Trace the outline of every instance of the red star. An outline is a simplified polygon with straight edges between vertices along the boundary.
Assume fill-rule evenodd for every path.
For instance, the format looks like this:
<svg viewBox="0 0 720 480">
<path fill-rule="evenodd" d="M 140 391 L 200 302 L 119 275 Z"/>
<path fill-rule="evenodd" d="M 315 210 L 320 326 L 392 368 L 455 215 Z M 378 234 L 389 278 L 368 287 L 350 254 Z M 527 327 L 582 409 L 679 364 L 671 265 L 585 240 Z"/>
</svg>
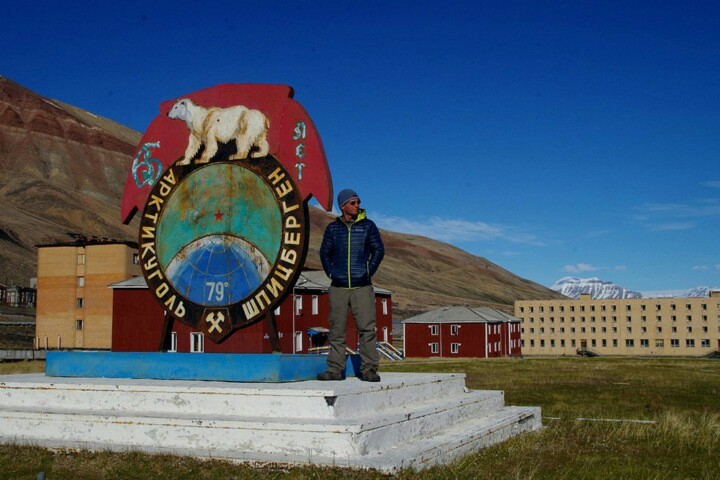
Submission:
<svg viewBox="0 0 720 480">
<path fill-rule="evenodd" d="M 221 212 L 219 211 L 215 213 L 215 221 L 222 221 L 223 215 L 225 215 Z"/>
</svg>

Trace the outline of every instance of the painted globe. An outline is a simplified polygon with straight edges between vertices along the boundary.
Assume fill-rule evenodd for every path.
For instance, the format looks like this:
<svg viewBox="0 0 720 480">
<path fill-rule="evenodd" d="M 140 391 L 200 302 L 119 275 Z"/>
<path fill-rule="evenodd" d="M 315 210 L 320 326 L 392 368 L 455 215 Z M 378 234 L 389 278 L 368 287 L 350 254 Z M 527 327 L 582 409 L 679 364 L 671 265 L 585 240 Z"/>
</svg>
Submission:
<svg viewBox="0 0 720 480">
<path fill-rule="evenodd" d="M 267 260 L 255 246 L 240 238 L 228 235 L 211 235 L 197 240 L 183 248 L 173 259 L 166 270 L 166 274 L 179 293 L 195 303 L 208 306 L 221 306 L 235 303 L 252 293 L 267 277 L 270 267 Z"/>
<path fill-rule="evenodd" d="M 178 293 L 197 305 L 208 306 L 228 306 L 242 301 L 265 281 L 278 255 L 282 234 L 282 222 L 281 213 L 270 186 L 259 176 L 241 164 L 233 163 L 211 163 L 192 172 L 183 179 L 166 200 L 157 228 L 157 257 L 166 277 Z"/>
</svg>

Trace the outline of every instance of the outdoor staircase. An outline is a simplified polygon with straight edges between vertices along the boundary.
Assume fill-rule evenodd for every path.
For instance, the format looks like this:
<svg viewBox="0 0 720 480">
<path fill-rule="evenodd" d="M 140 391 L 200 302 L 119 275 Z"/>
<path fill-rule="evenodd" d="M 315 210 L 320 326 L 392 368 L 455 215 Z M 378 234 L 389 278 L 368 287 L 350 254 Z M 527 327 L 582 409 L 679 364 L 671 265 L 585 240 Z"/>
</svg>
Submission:
<svg viewBox="0 0 720 480">
<path fill-rule="evenodd" d="M 576 354 L 580 356 L 589 357 L 596 357 L 600 355 L 598 353 L 593 351 L 586 348 L 581 348 L 576 351 Z"/>
<path fill-rule="evenodd" d="M 720 350 L 717 350 L 710 352 L 707 354 L 703 355 L 703 358 L 714 359 L 720 359 Z"/>
<path fill-rule="evenodd" d="M 387 358 L 393 361 L 404 360 L 403 353 L 396 348 L 388 342 L 377 342 L 377 350 L 383 355 Z"/>
</svg>

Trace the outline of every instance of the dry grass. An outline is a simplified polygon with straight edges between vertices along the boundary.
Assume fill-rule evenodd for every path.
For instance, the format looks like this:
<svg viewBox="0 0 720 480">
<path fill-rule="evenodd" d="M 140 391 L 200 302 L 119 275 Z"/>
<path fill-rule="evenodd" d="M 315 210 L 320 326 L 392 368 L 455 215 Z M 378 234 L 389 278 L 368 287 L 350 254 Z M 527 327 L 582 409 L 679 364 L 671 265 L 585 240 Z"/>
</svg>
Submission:
<svg viewBox="0 0 720 480">
<path fill-rule="evenodd" d="M 466 372 L 469 388 L 505 390 L 508 404 L 542 406 L 545 428 L 541 431 L 513 438 L 506 442 L 465 457 L 452 464 L 419 472 L 404 471 L 397 477 L 404 479 L 719 479 L 720 472 L 720 361 L 693 359 L 649 359 L 568 358 L 564 359 L 417 361 L 383 365 L 384 371 Z M 128 453 L 50 451 L 33 447 L 0 446 L 0 479 L 35 478 L 36 472 L 45 471 L 49 480 L 74 479 L 232 479 L 249 478 L 272 479 L 373 479 L 386 477 L 376 472 L 361 472 L 335 468 L 270 466 L 255 468 L 217 461 Z M 578 418 L 645 420 L 653 423 L 594 421 L 579 421 Z M 42 362 L 23 362 L 12 365 L 37 371 Z M 0 373 L 9 373 L 4 365 L 0 364 Z"/>
</svg>

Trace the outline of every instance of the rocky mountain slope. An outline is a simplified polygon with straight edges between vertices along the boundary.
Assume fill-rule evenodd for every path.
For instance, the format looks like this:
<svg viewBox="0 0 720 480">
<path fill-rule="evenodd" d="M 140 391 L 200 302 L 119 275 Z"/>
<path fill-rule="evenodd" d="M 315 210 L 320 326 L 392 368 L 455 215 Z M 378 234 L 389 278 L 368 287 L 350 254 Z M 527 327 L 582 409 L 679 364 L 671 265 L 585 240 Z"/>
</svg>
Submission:
<svg viewBox="0 0 720 480">
<path fill-rule="evenodd" d="M 141 134 L 116 123 L 55 100 L 43 97 L 1 76 L 0 78 L 0 249 L 0 283 L 28 285 L 28 279 L 36 275 L 37 244 L 67 241 L 79 234 L 128 240 L 137 238 L 137 224 L 121 225 L 119 219 L 120 198 L 133 152 Z M 444 243 L 413 235 L 383 232 L 387 254 L 375 280 L 379 285 L 394 292 L 395 311 L 398 318 L 442 305 L 491 305 L 509 310 L 516 299 L 554 298 L 560 295 L 547 288 L 519 277 L 484 258 L 475 256 Z M 320 268 L 318 249 L 325 226 L 333 217 L 314 207 L 311 211 L 311 236 L 307 267 Z"/>
</svg>

